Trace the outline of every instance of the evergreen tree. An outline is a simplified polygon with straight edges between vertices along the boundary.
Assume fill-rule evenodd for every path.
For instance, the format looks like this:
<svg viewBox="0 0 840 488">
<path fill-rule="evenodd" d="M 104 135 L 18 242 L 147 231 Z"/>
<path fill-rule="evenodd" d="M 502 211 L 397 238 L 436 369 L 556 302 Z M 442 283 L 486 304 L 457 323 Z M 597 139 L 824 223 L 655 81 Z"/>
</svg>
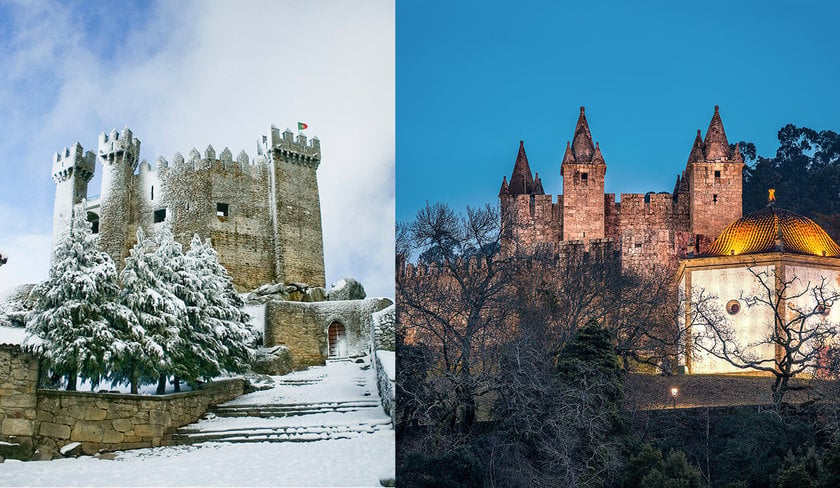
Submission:
<svg viewBox="0 0 840 488">
<path fill-rule="evenodd" d="M 248 370 L 254 354 L 251 345 L 256 341 L 248 325 L 249 317 L 244 311 L 244 302 L 233 286 L 232 280 L 226 270 L 219 262 L 217 253 L 208 242 L 203 242 L 196 234 L 191 243 L 190 250 L 186 253 L 187 263 L 199 280 L 204 298 L 204 306 L 199 311 L 198 327 L 190 328 L 188 339 L 202 349 L 200 373 L 206 377 L 212 377 L 224 372 L 235 373 Z"/>
<path fill-rule="evenodd" d="M 142 229 L 137 230 L 137 242 L 126 259 L 126 264 L 120 276 L 123 287 L 121 294 L 122 302 L 132 311 L 135 318 L 127 329 L 129 333 L 126 342 L 124 353 L 115 366 L 113 378 L 118 381 L 128 381 L 131 386 L 131 393 L 137 393 L 139 381 L 157 380 L 160 373 L 169 371 L 173 367 L 166 355 L 167 350 L 173 348 L 173 339 L 178 338 L 186 317 L 186 310 L 183 302 L 172 293 L 170 285 L 160 278 L 166 276 L 165 264 L 158 253 L 153 250 Z"/>
<path fill-rule="evenodd" d="M 85 218 L 87 213 L 84 204 L 72 221 L 70 232 L 56 245 L 54 260 L 50 270 L 49 279 L 37 285 L 31 293 L 36 299 L 33 309 L 26 317 L 27 336 L 23 344 L 24 348 L 41 356 L 46 366 L 55 374 L 68 376 L 67 390 L 75 390 L 77 378 L 88 379 L 96 386 L 108 373 L 110 365 L 115 358 L 123 354 L 126 348 L 125 331 L 110 324 L 128 324 L 131 313 L 118 302 L 119 287 L 115 265 L 107 253 L 98 250 L 95 236 L 91 234 L 90 225 Z"/>
<path fill-rule="evenodd" d="M 148 331 L 149 337 L 161 347 L 163 359 L 157 368 L 158 378 L 157 394 L 164 394 L 167 378 L 172 376 L 191 379 L 185 351 L 191 345 L 184 341 L 184 331 L 194 326 L 195 306 L 204 306 L 203 300 L 196 300 L 200 283 L 198 278 L 192 274 L 186 263 L 186 259 L 182 251 L 182 246 L 175 240 L 168 222 L 157 232 L 157 247 L 153 258 L 161 263 L 157 270 L 159 284 L 180 301 L 178 317 L 177 323 L 167 328 Z"/>
</svg>

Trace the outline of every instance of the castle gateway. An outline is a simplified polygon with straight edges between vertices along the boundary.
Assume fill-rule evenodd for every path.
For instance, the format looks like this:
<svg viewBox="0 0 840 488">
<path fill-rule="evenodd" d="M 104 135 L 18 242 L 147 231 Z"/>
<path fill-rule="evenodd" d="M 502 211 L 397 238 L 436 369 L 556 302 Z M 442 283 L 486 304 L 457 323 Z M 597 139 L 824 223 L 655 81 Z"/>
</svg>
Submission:
<svg viewBox="0 0 840 488">
<path fill-rule="evenodd" d="M 139 159 L 140 142 L 128 128 L 100 135 L 97 154 L 85 152 L 79 142 L 55 155 L 52 174 L 56 185 L 53 245 L 69 230 L 74 212 L 79 211 L 98 160 L 102 167 L 101 196 L 87 201 L 87 216 L 99 238 L 100 246 L 121 267 L 135 241 L 138 226 L 151 234 L 168 221 L 176 240 L 187 247 L 194 234 L 210 239 L 222 265 L 228 270 L 238 291 L 250 290 L 264 283 L 281 282 L 302 282 L 312 286 L 325 287 L 325 279 L 320 204 L 316 173 L 321 157 L 319 139 L 308 141 L 305 135 L 295 136 L 289 129 L 282 133 L 272 125 L 268 135 L 259 139 L 257 155 L 252 161 L 243 150 L 235 160 L 227 147 L 218 156 L 211 145 L 202 156 L 194 147 L 186 158 L 177 152 L 171 163 L 160 156 L 153 168 L 147 161 Z"/>
<path fill-rule="evenodd" d="M 620 252 L 623 268 L 644 273 L 658 267 L 673 267 L 686 255 L 704 250 L 725 227 L 742 216 L 742 172 L 744 163 L 737 147 L 731 149 L 716 105 L 704 139 L 699 129 L 684 171 L 677 178 L 673 193 L 621 194 L 620 202 L 616 202 L 615 194 L 604 194 L 606 163 L 598 143 L 593 142 L 583 106 L 571 142 L 567 144 L 561 167 L 564 192 L 555 199 L 544 192 L 540 178 L 532 175 L 522 141 L 510 180 L 504 177 L 499 194 L 501 206 L 503 236 L 502 251 L 511 254 L 518 247 L 531 250 L 538 246 L 547 247 L 560 256 L 575 252 Z"/>
</svg>

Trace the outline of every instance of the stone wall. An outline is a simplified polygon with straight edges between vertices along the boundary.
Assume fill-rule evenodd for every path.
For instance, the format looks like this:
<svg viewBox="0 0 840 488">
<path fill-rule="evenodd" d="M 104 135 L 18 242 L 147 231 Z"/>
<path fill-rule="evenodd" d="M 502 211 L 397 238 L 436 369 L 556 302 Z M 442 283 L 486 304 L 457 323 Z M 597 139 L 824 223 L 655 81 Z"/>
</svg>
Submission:
<svg viewBox="0 0 840 488">
<path fill-rule="evenodd" d="M 362 300 L 332 301 L 324 302 L 293 302 L 274 299 L 266 304 L 266 313 L 264 347 L 272 347 L 278 345 L 286 345 L 292 352 L 292 367 L 298 369 L 313 365 L 323 365 L 329 355 L 327 337 L 329 326 L 336 321 L 345 327 L 349 356 L 370 354 L 369 340 L 372 314 L 393 304 L 388 298 L 369 298 Z"/>
<path fill-rule="evenodd" d="M 124 449 L 159 446 L 166 443 L 173 431 L 179 427 L 197 421 L 210 406 L 230 400 L 244 393 L 246 381 L 242 379 L 231 379 L 208 384 L 198 390 L 188 392 L 155 396 L 46 390 L 37 390 L 37 425 L 36 444 L 42 453 L 56 452 L 63 446 L 73 442 L 80 442 L 82 453 L 91 454 L 101 449 Z"/>
<path fill-rule="evenodd" d="M 395 371 L 391 370 L 385 363 L 394 364 L 394 351 L 376 351 L 374 355 L 373 361 L 376 373 L 378 389 L 383 408 L 388 413 L 391 418 L 392 426 L 395 426 Z"/>
<path fill-rule="evenodd" d="M 142 226 L 149 236 L 162 226 L 155 214 L 159 211 L 171 225 L 175 239 L 187 248 L 194 234 L 210 240 L 219 255 L 219 261 L 229 272 L 238 291 L 248 291 L 264 283 L 283 282 L 302 282 L 314 286 L 325 286 L 323 247 L 317 171 L 320 160 L 320 142 L 316 139 L 309 141 L 302 133 L 295 138 L 291 131 L 280 132 L 272 126 L 269 137 L 263 136 L 257 155 L 252 161 L 243 150 L 235 159 L 227 147 L 217 156 L 211 145 L 201 155 L 194 147 L 186 158 L 177 152 L 171 163 L 160 157 L 153 166 L 139 159 L 141 143 L 128 128 L 100 136 L 98 152 L 102 170 L 101 197 L 90 202 L 90 212 L 98 216 L 100 247 L 110 255 L 120 269 L 134 242 L 137 228 Z M 83 149 L 79 144 L 64 153 L 76 164 L 68 169 L 64 156 L 58 158 L 54 170 L 57 185 L 53 227 L 56 237 L 67 231 L 72 208 L 86 196 L 87 182 L 94 168 L 87 172 L 87 154 L 80 160 Z"/>
<path fill-rule="evenodd" d="M 372 326 L 370 330 L 370 342 L 374 350 L 395 351 L 396 312 L 396 306 L 393 304 L 385 308 L 372 314 Z"/>
<path fill-rule="evenodd" d="M 0 345 L 0 441 L 10 444 L 0 446 L 0 456 L 6 457 L 25 458 L 31 455 L 34 448 L 33 437 L 36 431 L 36 386 L 38 378 L 39 363 L 34 357 L 21 351 L 18 345 Z"/>
</svg>

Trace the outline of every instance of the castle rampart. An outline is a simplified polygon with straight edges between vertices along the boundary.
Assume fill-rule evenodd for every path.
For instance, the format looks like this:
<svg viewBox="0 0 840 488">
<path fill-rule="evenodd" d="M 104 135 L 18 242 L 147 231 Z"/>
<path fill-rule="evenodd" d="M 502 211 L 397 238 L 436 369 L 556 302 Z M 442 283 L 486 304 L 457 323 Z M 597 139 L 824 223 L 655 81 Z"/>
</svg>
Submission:
<svg viewBox="0 0 840 488">
<path fill-rule="evenodd" d="M 325 283 L 320 207 L 316 170 L 320 163 L 320 142 L 317 138 L 310 141 L 302 134 L 295 137 L 289 129 L 282 133 L 273 125 L 269 134 L 258 141 L 258 154 L 252 161 L 244 150 L 234 159 L 231 150 L 225 147 L 218 155 L 211 144 L 206 148 L 203 155 L 194 147 L 185 158 L 177 152 L 170 162 L 160 156 L 154 165 L 139 160 L 140 142 L 128 128 L 99 136 L 98 156 L 103 168 L 101 198 L 90 202 L 89 215 L 99 236 L 100 245 L 120 267 L 136 240 L 135 236 L 138 226 L 153 235 L 165 223 L 169 224 L 176 239 L 186 248 L 195 234 L 210 240 L 239 290 L 253 289 L 264 283 L 296 281 L 323 287 Z M 78 144 L 54 162 L 57 186 L 54 226 L 55 241 L 69 229 L 69 217 L 87 192 L 87 182 L 93 174 L 93 154 L 79 159 L 83 148 Z M 77 175 L 85 175 L 88 180 L 69 186 L 58 180 L 75 169 Z"/>
<path fill-rule="evenodd" d="M 509 253 L 519 249 L 533 249 L 537 246 L 550 247 L 561 257 L 575 253 L 580 246 L 589 253 L 593 245 L 603 247 L 605 238 L 620 250 L 623 268 L 642 272 L 665 266 L 672 266 L 688 252 L 700 252 L 730 222 L 741 216 L 741 205 L 743 160 L 737 147 L 733 151 L 729 146 L 717 105 L 704 140 L 699 129 L 684 170 L 678 177 L 673 193 L 622 194 L 618 203 L 614 194 L 604 194 L 606 163 L 598 143 L 593 142 L 583 106 L 580 113 L 572 141 L 567 143 L 561 166 L 563 192 L 548 211 L 552 196 L 544 193 L 539 176 L 532 177 L 523 142 L 520 146 L 509 185 L 505 176 L 499 195 L 503 221 L 503 252 Z"/>
</svg>

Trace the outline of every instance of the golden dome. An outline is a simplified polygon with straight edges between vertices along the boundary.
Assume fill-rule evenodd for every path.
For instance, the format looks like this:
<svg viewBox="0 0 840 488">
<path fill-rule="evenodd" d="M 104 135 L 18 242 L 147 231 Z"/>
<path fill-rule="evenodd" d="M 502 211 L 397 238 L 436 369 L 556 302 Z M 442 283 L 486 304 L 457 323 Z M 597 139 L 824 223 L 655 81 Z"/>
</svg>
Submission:
<svg viewBox="0 0 840 488">
<path fill-rule="evenodd" d="M 769 204 L 763 209 L 744 216 L 728 226 L 701 256 L 723 256 L 777 252 L 836 257 L 840 256 L 840 248 L 819 225 L 810 219 L 792 212 L 776 207 L 772 192 Z"/>
</svg>

